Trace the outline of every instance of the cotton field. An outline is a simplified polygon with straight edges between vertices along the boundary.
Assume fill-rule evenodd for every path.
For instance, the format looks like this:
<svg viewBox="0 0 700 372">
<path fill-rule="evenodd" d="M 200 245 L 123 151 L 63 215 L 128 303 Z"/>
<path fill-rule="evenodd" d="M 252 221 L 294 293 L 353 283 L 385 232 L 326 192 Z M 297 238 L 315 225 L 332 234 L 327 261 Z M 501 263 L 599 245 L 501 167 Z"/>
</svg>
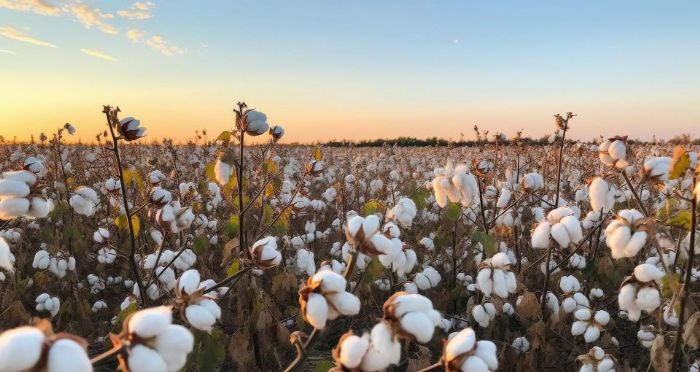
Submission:
<svg viewBox="0 0 700 372">
<path fill-rule="evenodd" d="M 153 142 L 138 114 L 107 105 L 101 110 L 106 123 L 92 144 L 78 144 L 70 137 L 82 128 L 67 123 L 30 144 L 0 143 L 0 371 L 285 371 L 541 371 L 700 371 L 700 264 L 696 217 L 698 153 L 695 146 L 629 142 L 624 133 L 606 133 L 596 143 L 569 140 L 567 131 L 577 123 L 575 114 L 555 115 L 548 144 L 538 145 L 500 133 L 467 146 L 421 147 L 337 147 L 285 145 L 285 127 L 269 124 L 284 121 L 237 103 L 230 130 L 210 136 L 199 132 L 189 143 Z"/>
</svg>

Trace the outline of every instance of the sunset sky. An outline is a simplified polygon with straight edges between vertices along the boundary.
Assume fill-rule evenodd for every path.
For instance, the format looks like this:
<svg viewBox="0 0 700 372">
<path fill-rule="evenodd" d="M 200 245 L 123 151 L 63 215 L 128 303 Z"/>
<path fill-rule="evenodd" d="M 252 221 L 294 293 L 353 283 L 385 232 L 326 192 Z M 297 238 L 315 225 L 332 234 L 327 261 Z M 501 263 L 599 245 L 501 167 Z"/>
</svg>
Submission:
<svg viewBox="0 0 700 372">
<path fill-rule="evenodd" d="M 553 113 L 571 111 L 580 115 L 573 123 L 572 136 L 584 139 L 621 134 L 647 139 L 654 135 L 666 138 L 685 132 L 700 136 L 700 1 L 617 0 L 613 1 L 537 1 L 299 0 L 155 1 L 0 0 L 0 134 L 7 138 L 29 139 L 30 134 L 49 133 L 69 121 L 77 128 L 79 137 L 88 141 L 105 128 L 101 110 L 103 104 L 119 105 L 125 114 L 139 118 L 152 138 L 170 137 L 183 141 L 202 128 L 214 135 L 231 126 L 233 103 L 242 99 L 266 113 L 272 124 L 282 124 L 287 130 L 286 142 L 407 136 L 459 138 L 461 131 L 471 138 L 473 125 L 510 134 L 522 128 L 531 137 L 553 132 Z"/>
</svg>

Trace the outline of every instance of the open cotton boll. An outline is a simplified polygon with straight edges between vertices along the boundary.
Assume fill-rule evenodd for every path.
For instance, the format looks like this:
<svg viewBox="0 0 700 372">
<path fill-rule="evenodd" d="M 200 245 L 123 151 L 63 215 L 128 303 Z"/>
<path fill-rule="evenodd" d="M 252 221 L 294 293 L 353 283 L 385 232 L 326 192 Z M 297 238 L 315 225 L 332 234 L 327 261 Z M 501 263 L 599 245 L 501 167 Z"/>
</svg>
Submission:
<svg viewBox="0 0 700 372">
<path fill-rule="evenodd" d="M 202 301 L 197 304 L 188 305 L 185 309 L 185 315 L 188 323 L 195 328 L 203 331 L 210 332 L 216 322 L 217 318 L 216 314 L 207 307 L 203 305 L 204 301 Z M 215 308 L 219 308 L 217 304 Z M 219 314 L 220 317 L 220 309 Z"/>
<path fill-rule="evenodd" d="M 396 223 L 401 226 L 405 228 L 411 227 L 414 219 L 417 213 L 417 209 L 415 203 L 412 199 L 404 197 L 400 199 L 394 207 L 390 210 L 388 218 L 392 219 Z"/>
<path fill-rule="evenodd" d="M 300 272 L 304 272 L 311 277 L 316 271 L 316 267 L 314 259 L 314 255 L 313 252 L 308 251 L 305 249 L 301 249 L 297 251 L 296 265 Z"/>
<path fill-rule="evenodd" d="M 187 294 L 192 294 L 199 289 L 200 283 L 200 275 L 198 270 L 193 269 L 183 272 L 178 280 L 178 289 L 183 292 Z"/>
<path fill-rule="evenodd" d="M 0 199 L 0 219 L 7 220 L 22 216 L 27 214 L 31 205 L 29 200 L 25 198 L 20 198 L 12 197 L 10 198 L 6 198 Z"/>
<path fill-rule="evenodd" d="M 634 277 L 638 280 L 642 282 L 647 282 L 659 280 L 666 274 L 655 265 L 645 263 L 639 265 L 635 267 L 634 272 Z"/>
<path fill-rule="evenodd" d="M 605 179 L 598 177 L 591 182 L 589 189 L 590 201 L 592 211 L 606 213 L 611 210 L 615 202 L 614 198 L 616 190 L 614 186 L 611 186 Z"/>
<path fill-rule="evenodd" d="M 533 248 L 545 249 L 550 247 L 550 242 L 551 230 L 552 226 L 548 221 L 544 221 L 537 225 L 537 226 L 532 233 L 531 240 L 531 244 Z"/>
<path fill-rule="evenodd" d="M 501 191 L 500 195 L 496 204 L 497 208 L 505 208 L 508 204 L 511 198 L 512 194 L 510 190 L 506 188 L 502 188 Z"/>
<path fill-rule="evenodd" d="M 15 258 L 11 252 L 9 246 L 4 238 L 0 237 L 0 268 L 1 268 L 10 272 L 14 272 L 14 268 Z"/>
<path fill-rule="evenodd" d="M 0 371 L 17 372 L 29 370 L 37 364 L 42 354 L 43 343 L 45 338 L 44 334 L 38 329 L 34 327 L 24 326 L 5 331 L 0 336 Z"/>
<path fill-rule="evenodd" d="M 351 370 L 357 368 L 361 363 L 369 347 L 369 342 L 368 338 L 355 336 L 356 335 L 350 335 L 350 336 L 342 338 L 339 344 L 340 351 L 339 356 L 339 362 L 346 368 Z"/>
<path fill-rule="evenodd" d="M 128 367 L 131 372 L 167 372 L 168 370 L 166 362 L 157 351 L 146 346 L 142 345 L 136 345 L 131 348 L 128 359 Z"/>
<path fill-rule="evenodd" d="M 147 338 L 154 337 L 164 332 L 171 323 L 172 321 L 172 309 L 168 306 L 159 306 L 138 311 L 129 319 L 128 326 L 129 331 L 143 338 Z"/>
<path fill-rule="evenodd" d="M 27 183 L 21 181 L 9 179 L 4 179 L 0 178 L 0 198 L 10 198 L 15 197 L 22 198 L 28 196 L 30 192 L 30 189 Z"/>
<path fill-rule="evenodd" d="M 163 359 L 166 364 L 169 371 L 175 371 L 183 368 L 187 360 L 187 355 L 193 350 L 194 342 L 194 338 L 190 331 L 179 325 L 169 325 L 164 332 L 158 335 L 153 342 L 153 346 Z"/>
<path fill-rule="evenodd" d="M 59 339 L 51 345 L 48 353 L 47 366 L 47 372 L 92 372 L 93 368 L 85 349 L 78 343 L 70 339 Z"/>
</svg>

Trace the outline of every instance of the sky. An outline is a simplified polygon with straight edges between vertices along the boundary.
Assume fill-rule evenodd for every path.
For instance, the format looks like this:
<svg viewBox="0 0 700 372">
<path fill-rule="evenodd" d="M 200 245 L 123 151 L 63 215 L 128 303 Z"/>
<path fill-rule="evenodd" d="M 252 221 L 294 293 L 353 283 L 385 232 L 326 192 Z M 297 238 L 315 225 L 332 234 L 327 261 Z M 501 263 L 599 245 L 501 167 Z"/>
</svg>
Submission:
<svg viewBox="0 0 700 372">
<path fill-rule="evenodd" d="M 525 135 L 536 137 L 554 131 L 553 114 L 571 111 L 580 115 L 571 122 L 571 136 L 583 139 L 621 134 L 643 139 L 671 137 L 684 132 L 699 137 L 700 97 L 700 3 L 696 1 L 597 0 L 479 1 L 455 0 L 269 0 L 158 0 L 137 2 L 117 0 L 0 0 L 0 135 L 25 141 L 31 134 L 50 133 L 68 121 L 78 129 L 77 138 L 88 141 L 106 128 L 101 110 L 104 103 L 121 107 L 123 115 L 139 118 L 152 139 L 166 137 L 184 141 L 205 128 L 212 137 L 233 125 L 232 109 L 239 99 L 266 113 L 270 122 L 286 128 L 286 142 L 312 142 L 321 140 L 414 137 L 472 138 L 472 126 L 510 135 L 523 128 Z"/>
</svg>

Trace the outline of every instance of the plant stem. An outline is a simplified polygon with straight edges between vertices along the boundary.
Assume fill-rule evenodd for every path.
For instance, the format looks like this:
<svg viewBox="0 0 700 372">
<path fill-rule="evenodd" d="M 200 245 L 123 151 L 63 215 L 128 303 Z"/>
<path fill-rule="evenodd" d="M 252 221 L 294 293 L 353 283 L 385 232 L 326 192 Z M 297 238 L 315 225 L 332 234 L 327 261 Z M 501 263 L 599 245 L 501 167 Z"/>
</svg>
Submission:
<svg viewBox="0 0 700 372">
<path fill-rule="evenodd" d="M 239 219 L 239 249 L 245 249 L 245 239 L 244 216 L 246 211 L 243 205 L 243 185 L 244 163 L 244 147 L 245 131 L 241 130 L 241 135 L 239 143 L 239 160 L 237 180 L 238 188 L 238 203 L 239 211 L 238 215 Z M 245 120 L 242 115 L 238 120 Z"/>
<path fill-rule="evenodd" d="M 229 276 L 213 286 L 204 291 L 204 294 L 211 292 L 220 288 L 224 286 L 233 281 L 240 276 L 243 275 L 248 272 L 252 269 L 252 265 L 242 269 L 230 276 Z"/>
<path fill-rule="evenodd" d="M 292 362 L 283 372 L 291 372 L 299 368 L 307 357 L 307 352 L 313 345 L 320 335 L 321 330 L 314 328 L 308 339 L 302 346 L 300 341 L 294 344 L 297 349 L 297 356 Z M 359 253 L 355 250 L 351 255 L 350 259 L 342 276 L 347 280 L 348 280 L 352 274 L 355 266 L 358 259 Z M 355 284 L 359 286 L 359 283 Z"/>
<path fill-rule="evenodd" d="M 134 229 L 128 202 L 126 186 L 124 179 L 124 175 L 120 155 L 118 143 L 118 139 L 114 132 L 113 125 L 110 115 L 111 110 L 107 106 L 105 113 L 113 144 L 112 152 L 114 152 L 119 174 L 120 186 L 127 224 L 129 231 L 130 242 L 129 265 L 138 287 L 141 300 L 143 306 L 148 306 L 148 301 L 144 286 L 140 275 L 138 271 L 138 266 L 135 257 L 137 248 Z"/>
<path fill-rule="evenodd" d="M 689 295 L 695 252 L 696 224 L 697 224 L 696 209 L 697 198 L 695 194 L 693 194 L 691 209 L 691 222 L 690 239 L 688 251 L 688 261 L 686 267 L 685 277 L 683 285 L 679 316 L 679 326 L 676 332 L 675 341 L 674 352 L 671 366 L 671 370 L 677 370 L 679 366 L 683 340 L 682 341 L 685 318 L 685 309 Z M 695 190 L 695 178 L 693 184 L 693 190 Z"/>
<path fill-rule="evenodd" d="M 550 243 L 549 249 L 548 247 L 545 269 L 545 278 L 542 291 L 541 302 L 541 312 L 543 316 L 545 316 L 546 304 L 546 298 L 551 274 L 550 265 L 553 247 Z M 568 123 L 564 125 L 559 154 L 557 169 L 557 178 L 556 191 L 554 203 L 554 208 L 558 208 L 559 204 L 561 173 L 563 158 L 563 152 L 565 144 L 565 139 L 566 131 L 568 127 Z"/>
<path fill-rule="evenodd" d="M 645 217 L 649 217 L 649 214 L 643 203 L 636 190 L 633 186 L 626 172 L 627 171 L 623 169 L 621 172 L 628 186 L 632 192 L 634 197 L 636 200 Z"/>
</svg>

